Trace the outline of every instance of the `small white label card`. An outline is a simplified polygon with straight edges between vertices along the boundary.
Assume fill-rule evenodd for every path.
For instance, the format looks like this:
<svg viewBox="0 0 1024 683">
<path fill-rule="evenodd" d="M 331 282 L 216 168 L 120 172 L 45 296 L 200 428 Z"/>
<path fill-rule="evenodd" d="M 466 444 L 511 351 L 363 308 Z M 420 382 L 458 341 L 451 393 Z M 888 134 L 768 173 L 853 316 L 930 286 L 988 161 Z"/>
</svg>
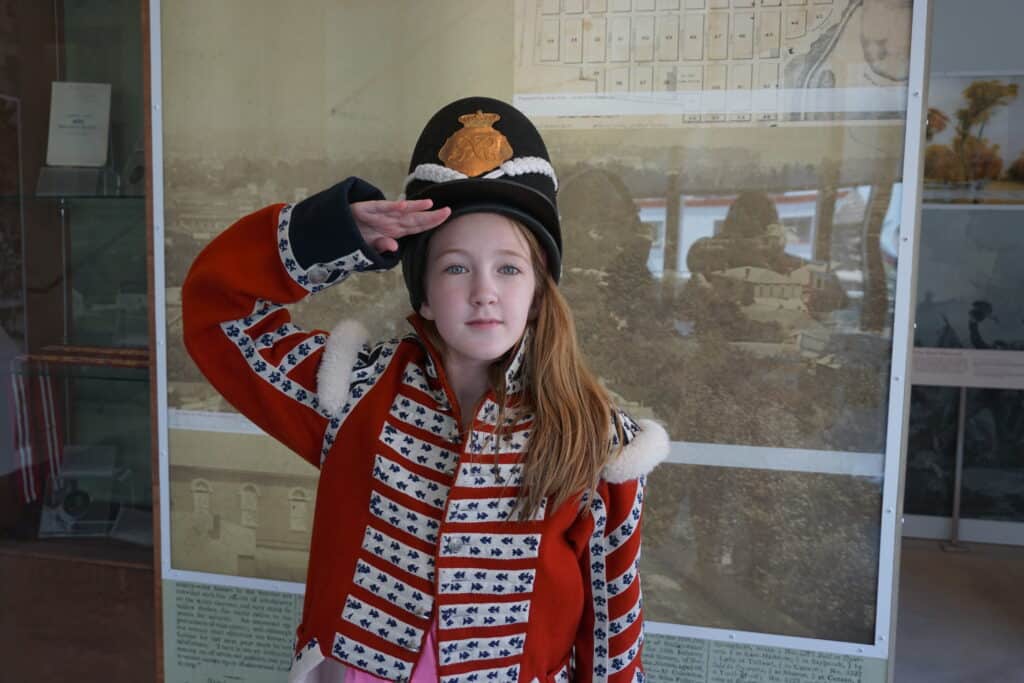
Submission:
<svg viewBox="0 0 1024 683">
<path fill-rule="evenodd" d="M 46 163 L 51 166 L 74 166 L 97 167 L 106 165 L 110 123 L 111 83 L 87 83 L 54 81 L 52 85 L 48 144 Z"/>
</svg>

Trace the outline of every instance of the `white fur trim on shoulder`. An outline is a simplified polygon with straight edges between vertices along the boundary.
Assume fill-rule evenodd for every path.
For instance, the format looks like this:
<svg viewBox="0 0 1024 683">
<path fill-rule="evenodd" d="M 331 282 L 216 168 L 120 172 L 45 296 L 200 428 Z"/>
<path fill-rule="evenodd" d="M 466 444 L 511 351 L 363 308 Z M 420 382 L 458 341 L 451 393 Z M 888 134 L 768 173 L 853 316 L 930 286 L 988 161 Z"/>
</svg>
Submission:
<svg viewBox="0 0 1024 683">
<path fill-rule="evenodd" d="M 336 325 L 328 338 L 317 374 L 317 390 L 321 407 L 333 414 L 340 410 L 345 401 L 350 383 L 351 373 L 360 351 L 368 340 L 369 335 L 366 329 L 360 322 L 353 320 L 345 320 Z"/>
<path fill-rule="evenodd" d="M 642 419 L 636 421 L 640 429 L 614 460 L 604 467 L 604 478 L 611 483 L 621 483 L 636 479 L 647 474 L 668 456 L 671 444 L 666 430 L 654 420 Z"/>
</svg>

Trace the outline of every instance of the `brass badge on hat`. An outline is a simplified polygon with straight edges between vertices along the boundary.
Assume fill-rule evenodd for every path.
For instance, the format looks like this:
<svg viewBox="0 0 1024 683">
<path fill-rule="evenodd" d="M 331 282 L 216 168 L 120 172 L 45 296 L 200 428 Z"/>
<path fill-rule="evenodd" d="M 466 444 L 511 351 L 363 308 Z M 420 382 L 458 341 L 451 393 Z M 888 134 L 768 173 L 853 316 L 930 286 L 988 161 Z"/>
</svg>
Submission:
<svg viewBox="0 0 1024 683">
<path fill-rule="evenodd" d="M 503 134 L 492 127 L 501 117 L 497 114 L 485 113 L 479 110 L 475 113 L 462 115 L 458 120 L 464 126 L 449 137 L 437 155 L 446 167 L 460 172 L 471 178 L 496 168 L 513 157 L 513 150 L 508 140 Z"/>
</svg>

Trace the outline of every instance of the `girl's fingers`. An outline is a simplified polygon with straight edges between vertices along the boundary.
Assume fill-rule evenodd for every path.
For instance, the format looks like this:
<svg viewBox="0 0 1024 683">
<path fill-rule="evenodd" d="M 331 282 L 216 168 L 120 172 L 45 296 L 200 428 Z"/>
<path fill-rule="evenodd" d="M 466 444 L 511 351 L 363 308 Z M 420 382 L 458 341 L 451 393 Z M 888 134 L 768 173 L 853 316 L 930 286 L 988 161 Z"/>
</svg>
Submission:
<svg viewBox="0 0 1024 683">
<path fill-rule="evenodd" d="M 433 211 L 422 211 L 415 213 L 406 214 L 400 222 L 401 226 L 414 232 L 418 232 L 436 227 L 445 221 L 451 213 L 451 209 L 447 207 L 443 207 Z"/>
<path fill-rule="evenodd" d="M 410 214 L 400 217 L 385 217 L 377 216 L 371 217 L 363 222 L 369 226 L 382 233 L 397 237 L 415 233 L 434 228 L 444 222 L 450 214 L 450 209 L 441 209 L 433 212 L 422 212 L 414 214 Z"/>
<path fill-rule="evenodd" d="M 443 223 L 451 214 L 451 208 L 445 207 L 432 211 L 423 211 L 412 213 L 408 213 L 399 217 L 386 216 L 388 217 L 375 216 L 365 222 L 381 232 L 397 238 L 435 228 Z"/>
<path fill-rule="evenodd" d="M 427 211 L 434 205 L 431 199 L 422 199 L 420 200 L 374 200 L 356 203 L 352 204 L 353 210 L 361 210 L 369 214 L 381 216 L 398 217 L 412 213 Z"/>
<path fill-rule="evenodd" d="M 424 212 L 430 209 L 434 205 L 431 199 L 422 199 L 420 200 L 402 200 L 397 204 L 401 205 L 399 209 L 405 213 L 411 213 Z"/>
<path fill-rule="evenodd" d="M 351 209 L 356 222 L 376 233 L 383 239 L 390 238 L 396 239 L 435 228 L 443 223 L 451 215 L 451 208 L 445 207 L 430 211 L 433 202 L 429 199 L 410 201 L 406 200 L 394 201 L 383 200 L 352 203 Z"/>
</svg>

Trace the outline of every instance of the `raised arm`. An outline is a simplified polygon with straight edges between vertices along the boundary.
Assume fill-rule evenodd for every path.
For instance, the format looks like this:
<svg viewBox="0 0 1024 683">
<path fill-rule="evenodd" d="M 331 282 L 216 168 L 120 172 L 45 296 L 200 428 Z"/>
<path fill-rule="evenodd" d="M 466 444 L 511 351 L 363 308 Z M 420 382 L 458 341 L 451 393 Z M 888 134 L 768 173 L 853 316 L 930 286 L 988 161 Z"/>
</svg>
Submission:
<svg viewBox="0 0 1024 683">
<path fill-rule="evenodd" d="M 183 285 L 182 294 L 185 345 L 195 362 L 214 387 L 242 414 L 316 466 L 326 449 L 325 432 L 335 415 L 323 405 L 317 390 L 317 376 L 329 335 L 321 330 L 305 331 L 295 326 L 285 306 L 344 280 L 353 272 L 391 268 L 398 262 L 396 237 L 432 227 L 445 219 L 448 210 L 430 211 L 422 203 L 385 201 L 379 190 L 357 178 L 350 178 L 295 205 L 275 204 L 242 218 L 216 238 L 197 256 Z M 364 343 L 349 360 L 354 366 L 375 355 Z"/>
</svg>

